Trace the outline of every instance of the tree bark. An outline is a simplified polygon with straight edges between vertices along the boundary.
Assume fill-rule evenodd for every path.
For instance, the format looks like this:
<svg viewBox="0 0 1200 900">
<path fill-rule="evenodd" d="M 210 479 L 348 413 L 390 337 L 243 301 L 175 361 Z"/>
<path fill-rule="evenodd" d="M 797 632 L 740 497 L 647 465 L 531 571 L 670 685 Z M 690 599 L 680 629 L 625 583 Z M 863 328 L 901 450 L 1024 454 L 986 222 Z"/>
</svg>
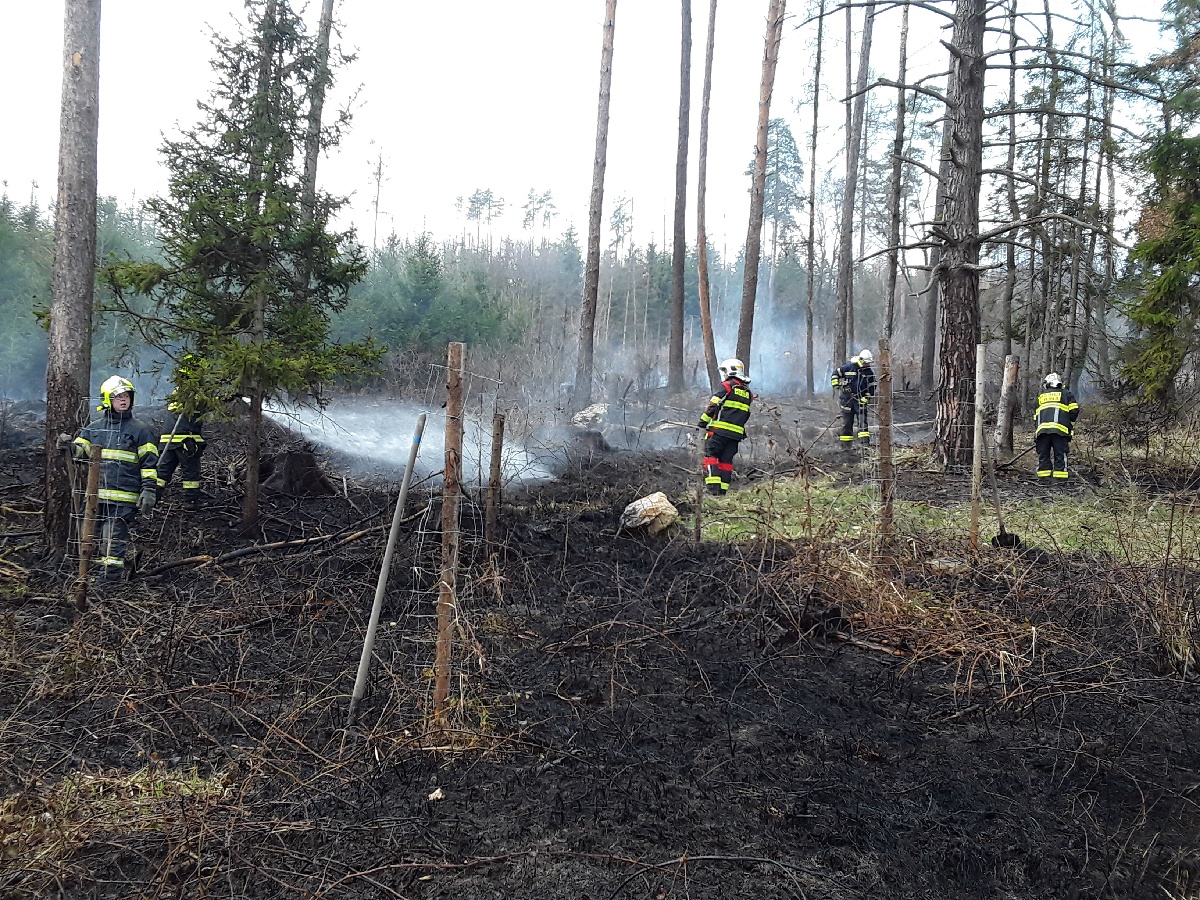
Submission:
<svg viewBox="0 0 1200 900">
<path fill-rule="evenodd" d="M 815 230 L 816 184 L 820 84 L 824 34 L 825 0 L 820 0 L 818 13 L 816 46 L 814 57 L 813 98 L 813 116 L 810 140 L 810 167 L 808 209 L 808 229 L 806 241 L 807 282 L 806 289 L 806 386 L 809 399 L 815 396 L 814 369 L 814 321 L 815 261 Z"/>
<path fill-rule="evenodd" d="M 755 153 L 750 193 L 751 199 L 746 245 L 744 275 L 737 345 L 737 355 L 749 369 L 750 364 L 758 270 L 761 254 L 761 234 L 763 218 L 770 107 L 781 39 L 786 0 L 769 0 L 764 46 Z"/>
<path fill-rule="evenodd" d="M 594 332 L 598 297 L 603 197 L 608 135 L 613 52 L 617 0 L 607 0 L 603 33 L 594 164 L 589 210 L 587 256 L 583 297 L 581 307 L 577 365 L 571 405 L 576 412 L 591 403 L 594 363 Z"/>
<path fill-rule="evenodd" d="M 929 272 L 927 281 L 921 364 L 921 389 L 928 394 L 935 389 L 937 353 L 938 321 L 940 306 L 940 288 L 941 244 L 935 241 L 929 255 Z M 947 182 L 950 159 L 950 124 L 947 119 L 943 124 L 943 134 L 940 153 L 934 216 L 935 222 L 943 222 L 945 214 L 945 193 L 944 186 Z"/>
<path fill-rule="evenodd" d="M 975 348 L 980 340 L 979 289 L 979 200 L 982 172 L 982 125 L 986 60 L 981 46 L 985 27 L 985 0 L 956 0 L 947 103 L 947 122 L 950 132 L 947 177 L 940 189 L 945 192 L 945 219 L 940 230 L 942 253 L 939 274 L 942 297 L 941 377 L 938 391 L 935 446 L 942 463 L 948 466 L 961 466 L 971 462 L 973 399 L 976 377 Z"/>
<path fill-rule="evenodd" d="M 680 65 L 680 86 L 673 236 L 668 377 L 668 392 L 676 394 L 684 391 L 684 276 L 686 256 L 685 218 L 686 212 L 687 168 L 690 122 L 690 83 L 691 79 L 692 21 L 690 0 L 681 0 L 682 31 Z"/>
<path fill-rule="evenodd" d="M 839 240 L 837 291 L 837 307 L 835 317 L 834 348 L 835 361 L 847 359 L 847 342 L 851 335 L 854 265 L 854 217 L 866 100 L 866 86 L 873 35 L 875 2 L 868 2 L 864 10 L 864 26 L 853 101 L 848 93 L 847 143 L 846 182 L 842 200 Z M 847 5 L 847 77 L 850 69 L 849 32 L 849 19 L 851 8 Z"/>
<path fill-rule="evenodd" d="M 890 216 L 888 242 L 885 337 L 889 342 L 892 338 L 894 326 L 895 300 L 899 255 L 903 158 L 905 134 L 906 102 L 904 88 L 900 87 L 897 93 L 896 124 L 893 145 L 890 194 L 889 198 Z M 897 81 L 901 85 L 906 84 L 907 52 L 907 42 L 909 26 L 909 3 L 903 5 Z"/>
<path fill-rule="evenodd" d="M 707 168 L 707 150 L 712 74 L 715 40 L 715 23 L 717 0 L 710 0 L 709 21 L 707 37 L 700 126 L 697 190 L 697 238 L 699 294 L 703 348 L 710 389 L 715 390 L 720 381 L 716 356 L 711 313 L 705 211 Z"/>
<path fill-rule="evenodd" d="M 65 0 L 63 79 L 60 114 L 60 137 L 51 306 L 46 380 L 45 499 L 43 523 L 47 552 L 54 558 L 64 554 L 68 543 L 71 502 L 68 474 L 55 440 L 60 433 L 75 433 L 81 425 L 81 412 L 90 392 L 91 342 L 96 256 L 97 152 L 99 105 L 100 0 Z"/>
<path fill-rule="evenodd" d="M 305 164 L 303 180 L 302 212 L 306 221 L 311 221 L 314 211 L 316 194 L 317 172 L 321 142 L 320 138 L 325 94 L 330 80 L 329 67 L 329 49 L 332 27 L 334 0 L 324 0 L 319 25 L 317 51 L 317 68 L 309 90 L 309 111 L 305 144 Z M 376 210 L 379 203 L 376 196 Z M 379 165 L 382 169 L 382 157 Z"/>
</svg>

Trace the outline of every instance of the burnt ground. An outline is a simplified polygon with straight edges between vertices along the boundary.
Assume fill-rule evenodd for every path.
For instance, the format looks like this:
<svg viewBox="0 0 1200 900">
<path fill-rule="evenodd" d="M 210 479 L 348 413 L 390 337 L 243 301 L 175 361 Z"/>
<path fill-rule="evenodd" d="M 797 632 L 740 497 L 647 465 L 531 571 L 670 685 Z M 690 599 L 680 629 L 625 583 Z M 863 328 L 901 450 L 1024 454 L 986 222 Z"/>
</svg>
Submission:
<svg viewBox="0 0 1200 900">
<path fill-rule="evenodd" d="M 419 485 L 401 530 L 367 697 L 353 728 L 345 715 L 391 513 L 381 485 L 347 479 L 343 494 L 312 499 L 268 494 L 258 533 L 238 532 L 238 490 L 223 478 L 236 459 L 205 458 L 210 500 L 199 514 L 185 513 L 174 492 L 137 531 L 142 577 L 98 597 L 77 621 L 65 603 L 70 573 L 36 559 L 40 449 L 33 441 L 12 440 L 0 454 L 0 576 L 0 897 L 561 898 L 1179 898 L 1200 896 L 1198 686 L 1170 669 L 1169 643 L 1152 606 L 1163 593 L 1194 598 L 1195 572 L 1136 571 L 1096 557 L 987 550 L 977 556 L 918 540 L 884 559 L 858 544 L 769 541 L 693 544 L 681 530 L 656 538 L 617 529 L 623 506 L 650 490 L 664 489 L 689 513 L 691 451 L 568 453 L 556 481 L 505 496 L 497 543 L 486 544 L 478 498 L 465 501 L 448 731 L 432 727 L 434 612 L 441 555 L 437 505 Z M 959 496 L 959 483 L 920 472 L 902 478 L 901 494 Z M 836 472 L 836 455 L 812 453 L 807 462 Z M 761 460 L 743 467 L 750 483 L 769 474 Z M 251 544 L 311 541 L 235 556 Z"/>
</svg>

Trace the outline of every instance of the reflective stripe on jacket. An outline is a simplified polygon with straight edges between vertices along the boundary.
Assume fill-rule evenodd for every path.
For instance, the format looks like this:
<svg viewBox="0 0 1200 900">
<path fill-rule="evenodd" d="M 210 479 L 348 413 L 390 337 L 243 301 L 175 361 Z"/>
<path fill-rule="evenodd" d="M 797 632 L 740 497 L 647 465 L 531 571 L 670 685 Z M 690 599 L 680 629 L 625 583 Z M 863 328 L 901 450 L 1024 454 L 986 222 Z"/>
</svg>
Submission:
<svg viewBox="0 0 1200 900">
<path fill-rule="evenodd" d="M 750 406 L 753 396 L 746 384 L 733 376 L 722 383 L 717 393 L 712 396 L 707 407 L 700 420 L 700 426 L 736 440 L 742 440 L 746 434 L 746 425 L 750 416 Z"/>
<path fill-rule="evenodd" d="M 136 504 L 142 490 L 155 488 L 157 484 L 158 445 L 151 430 L 129 414 L 116 414 L 108 410 L 104 415 L 90 422 L 73 442 L 90 454 L 99 449 L 102 461 L 99 499 L 111 503 Z"/>
<path fill-rule="evenodd" d="M 178 419 L 177 425 L 173 422 L 173 433 L 169 431 L 162 434 L 160 440 L 161 444 L 173 443 L 180 443 L 190 438 L 197 443 L 203 443 L 204 439 L 202 435 L 202 423 L 199 416 L 191 417 L 184 415 Z"/>
<path fill-rule="evenodd" d="M 831 377 L 831 385 L 836 388 L 840 387 L 842 392 L 856 398 L 874 396 L 876 389 L 876 377 L 872 368 L 852 360 L 835 371 Z"/>
<path fill-rule="evenodd" d="M 1079 407 L 1072 393 L 1068 389 L 1045 391 L 1037 397 L 1037 407 L 1034 417 L 1036 425 L 1035 435 L 1050 434 L 1063 434 L 1071 437 Z"/>
</svg>

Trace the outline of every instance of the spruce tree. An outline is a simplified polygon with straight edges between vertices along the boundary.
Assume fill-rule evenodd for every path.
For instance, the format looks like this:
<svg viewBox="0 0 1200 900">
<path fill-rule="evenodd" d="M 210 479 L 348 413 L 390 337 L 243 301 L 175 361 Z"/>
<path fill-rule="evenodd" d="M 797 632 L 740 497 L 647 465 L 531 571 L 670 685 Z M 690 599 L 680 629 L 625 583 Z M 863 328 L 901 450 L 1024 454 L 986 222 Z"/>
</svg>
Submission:
<svg viewBox="0 0 1200 900">
<path fill-rule="evenodd" d="M 346 305 L 349 288 L 364 276 L 368 262 L 352 231 L 333 231 L 330 218 L 344 201 L 316 191 L 310 214 L 304 202 L 304 153 L 310 100 L 307 86 L 322 73 L 318 44 L 286 0 L 249 0 L 246 22 L 235 41 L 214 34 L 216 86 L 208 102 L 200 102 L 201 122 L 163 145 L 169 176 L 169 194 L 149 202 L 163 245 L 163 262 L 127 261 L 106 267 L 109 279 L 120 297 L 129 292 L 152 298 L 154 315 L 131 315 L 146 341 L 178 358 L 189 352 L 197 361 L 176 371 L 177 398 L 188 411 L 216 409 L 233 397 L 248 397 L 250 423 L 244 525 L 257 519 L 259 434 L 264 400 L 286 397 L 323 403 L 330 382 L 369 371 L 380 354 L 373 342 L 337 344 L 330 339 L 330 316 Z M 337 128 L 322 133 L 325 147 L 336 141 Z"/>
</svg>

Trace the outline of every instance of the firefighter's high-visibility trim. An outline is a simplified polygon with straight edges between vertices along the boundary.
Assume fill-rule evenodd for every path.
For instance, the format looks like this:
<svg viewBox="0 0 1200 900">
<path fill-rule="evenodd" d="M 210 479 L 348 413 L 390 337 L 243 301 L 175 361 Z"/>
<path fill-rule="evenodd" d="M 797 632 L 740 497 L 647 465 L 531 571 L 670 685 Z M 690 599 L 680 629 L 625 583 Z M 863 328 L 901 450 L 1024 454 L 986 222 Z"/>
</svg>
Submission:
<svg viewBox="0 0 1200 900">
<path fill-rule="evenodd" d="M 104 448 L 101 450 L 101 459 L 107 461 L 113 461 L 134 463 L 138 462 L 138 455 L 132 451 Z"/>
<path fill-rule="evenodd" d="M 139 493 L 121 490 L 101 488 L 98 492 L 98 498 L 102 501 L 117 503 L 121 503 L 136 504 L 139 498 Z"/>
<path fill-rule="evenodd" d="M 846 442 L 852 442 L 854 439 L 853 435 L 848 435 L 844 434 L 839 436 L 841 441 Z"/>
<path fill-rule="evenodd" d="M 200 489 L 200 481 L 192 481 L 184 480 L 182 483 L 182 487 L 184 490 L 195 489 Z"/>
<path fill-rule="evenodd" d="M 108 556 L 106 557 L 102 557 L 98 560 L 98 564 L 105 567 L 114 568 L 125 568 L 125 558 Z"/>
<path fill-rule="evenodd" d="M 168 433 L 161 436 L 160 441 L 163 443 L 172 443 L 170 444 L 180 443 L 190 438 L 197 443 L 204 443 L 204 437 L 198 434 L 187 434 L 179 433 L 172 435 Z"/>
<path fill-rule="evenodd" d="M 1068 478 L 1068 471 L 1053 471 L 1053 477 L 1056 478 L 1064 479 Z"/>
<path fill-rule="evenodd" d="M 857 436 L 861 439 L 866 439 L 870 437 L 870 431 L 860 431 Z"/>
<path fill-rule="evenodd" d="M 1051 477 L 1053 473 L 1052 470 L 1038 470 L 1037 475 L 1041 478 L 1047 478 Z"/>
<path fill-rule="evenodd" d="M 157 470 L 153 468 L 148 469 L 144 468 L 140 470 L 141 476 L 144 480 L 151 479 L 157 482 Z"/>
<path fill-rule="evenodd" d="M 156 442 L 148 442 L 141 445 L 138 449 L 138 457 L 144 457 L 148 454 L 154 454 L 157 459 L 158 447 Z"/>
</svg>

